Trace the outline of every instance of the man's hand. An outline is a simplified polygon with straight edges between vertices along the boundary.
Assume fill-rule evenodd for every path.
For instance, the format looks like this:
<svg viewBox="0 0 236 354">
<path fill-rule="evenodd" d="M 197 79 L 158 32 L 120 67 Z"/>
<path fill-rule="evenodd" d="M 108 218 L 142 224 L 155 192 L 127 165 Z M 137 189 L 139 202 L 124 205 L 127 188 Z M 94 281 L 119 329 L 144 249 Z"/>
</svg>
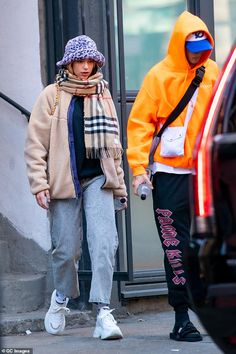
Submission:
<svg viewBox="0 0 236 354">
<path fill-rule="evenodd" d="M 36 200 L 39 206 L 43 208 L 44 209 L 48 210 L 49 208 L 50 198 L 50 194 L 49 190 L 44 190 L 40 192 L 38 192 L 35 196 Z"/>
<path fill-rule="evenodd" d="M 147 174 L 145 172 L 145 174 L 134 176 L 132 182 L 133 191 L 135 195 L 138 195 L 137 190 L 139 185 L 144 183 L 148 185 L 152 190 L 153 188 L 152 184 Z"/>
</svg>

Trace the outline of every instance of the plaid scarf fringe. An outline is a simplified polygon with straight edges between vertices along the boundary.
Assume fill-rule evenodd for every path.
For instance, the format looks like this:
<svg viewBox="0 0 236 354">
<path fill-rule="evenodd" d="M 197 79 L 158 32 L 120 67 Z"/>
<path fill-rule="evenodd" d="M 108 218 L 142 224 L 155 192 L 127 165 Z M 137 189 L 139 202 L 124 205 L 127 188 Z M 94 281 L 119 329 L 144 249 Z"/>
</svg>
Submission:
<svg viewBox="0 0 236 354">
<path fill-rule="evenodd" d="M 112 158 L 116 159 L 120 158 L 123 151 L 121 148 L 107 148 L 103 147 L 105 148 L 98 148 L 100 149 L 92 148 L 87 148 L 86 151 L 86 158 L 93 159 L 101 159 Z"/>
</svg>

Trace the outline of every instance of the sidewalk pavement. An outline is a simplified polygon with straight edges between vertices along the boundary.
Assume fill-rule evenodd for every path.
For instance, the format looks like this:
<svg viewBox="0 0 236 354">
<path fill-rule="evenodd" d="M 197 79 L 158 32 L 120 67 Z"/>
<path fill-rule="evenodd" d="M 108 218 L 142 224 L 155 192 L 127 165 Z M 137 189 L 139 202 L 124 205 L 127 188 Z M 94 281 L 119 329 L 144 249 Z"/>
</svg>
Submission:
<svg viewBox="0 0 236 354">
<path fill-rule="evenodd" d="M 203 335 L 203 341 L 194 343 L 178 342 L 169 339 L 169 333 L 172 329 L 174 316 L 172 311 L 154 313 L 154 311 L 137 315 L 127 315 L 127 317 L 118 319 L 118 323 L 123 333 L 124 338 L 120 340 L 115 340 L 103 341 L 92 337 L 95 322 L 87 324 L 87 327 L 81 327 L 66 329 L 63 335 L 58 336 L 54 336 L 44 332 L 33 332 L 29 334 L 14 335 L 2 337 L 2 348 L 33 348 L 30 354 L 112 354 L 166 354 L 170 353 L 189 354 L 220 354 L 222 352 L 213 342 L 201 325 L 195 315 L 191 311 L 190 316 L 192 321 L 200 330 Z M 22 353 L 19 351 L 8 351 L 8 353 Z M 4 353 L 3 349 L 0 353 Z"/>
</svg>

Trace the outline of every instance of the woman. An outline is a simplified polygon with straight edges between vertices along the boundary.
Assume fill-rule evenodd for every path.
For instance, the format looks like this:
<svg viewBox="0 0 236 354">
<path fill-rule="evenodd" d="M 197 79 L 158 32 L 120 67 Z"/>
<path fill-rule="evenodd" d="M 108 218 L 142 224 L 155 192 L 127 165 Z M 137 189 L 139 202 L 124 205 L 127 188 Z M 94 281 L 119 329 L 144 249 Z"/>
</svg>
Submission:
<svg viewBox="0 0 236 354">
<path fill-rule="evenodd" d="M 87 36 L 81 35 L 68 41 L 63 58 L 56 64 L 61 68 L 54 84 L 47 86 L 42 92 L 36 102 L 31 115 L 26 144 L 25 154 L 31 191 L 35 196 L 39 206 L 49 211 L 49 215 L 52 245 L 52 260 L 54 283 L 55 289 L 52 294 L 50 307 L 45 317 L 45 327 L 48 333 L 55 334 L 61 333 L 65 327 L 65 315 L 68 311 L 67 305 L 69 298 L 75 298 L 79 296 L 77 268 L 81 253 L 81 246 L 83 235 L 83 209 L 86 220 L 87 238 L 92 267 L 92 277 L 89 301 L 98 305 L 98 313 L 95 330 L 93 336 L 101 339 L 122 338 L 122 334 L 112 315 L 109 307 L 112 285 L 113 271 L 118 241 L 115 219 L 114 204 L 114 198 L 125 202 L 122 207 L 126 208 L 126 188 L 124 182 L 124 175 L 121 165 L 122 149 L 119 137 L 119 126 L 116 111 L 109 91 L 100 69 L 105 64 L 105 58 L 97 49 L 95 42 Z"/>
</svg>

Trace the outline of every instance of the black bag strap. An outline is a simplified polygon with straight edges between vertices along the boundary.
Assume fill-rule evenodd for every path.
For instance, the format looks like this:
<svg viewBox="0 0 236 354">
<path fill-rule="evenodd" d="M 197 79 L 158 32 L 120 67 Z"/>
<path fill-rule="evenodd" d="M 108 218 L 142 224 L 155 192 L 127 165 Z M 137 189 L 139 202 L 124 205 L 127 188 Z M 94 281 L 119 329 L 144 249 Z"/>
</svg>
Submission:
<svg viewBox="0 0 236 354">
<path fill-rule="evenodd" d="M 196 74 L 185 93 L 177 105 L 171 113 L 161 128 L 158 133 L 154 134 L 149 156 L 149 165 L 152 165 L 154 161 L 154 155 L 162 134 L 168 125 L 172 123 L 180 114 L 184 109 L 190 100 L 196 90 L 199 86 L 203 79 L 203 77 L 205 73 L 205 68 L 206 67 L 202 66 L 196 70 Z"/>
</svg>

